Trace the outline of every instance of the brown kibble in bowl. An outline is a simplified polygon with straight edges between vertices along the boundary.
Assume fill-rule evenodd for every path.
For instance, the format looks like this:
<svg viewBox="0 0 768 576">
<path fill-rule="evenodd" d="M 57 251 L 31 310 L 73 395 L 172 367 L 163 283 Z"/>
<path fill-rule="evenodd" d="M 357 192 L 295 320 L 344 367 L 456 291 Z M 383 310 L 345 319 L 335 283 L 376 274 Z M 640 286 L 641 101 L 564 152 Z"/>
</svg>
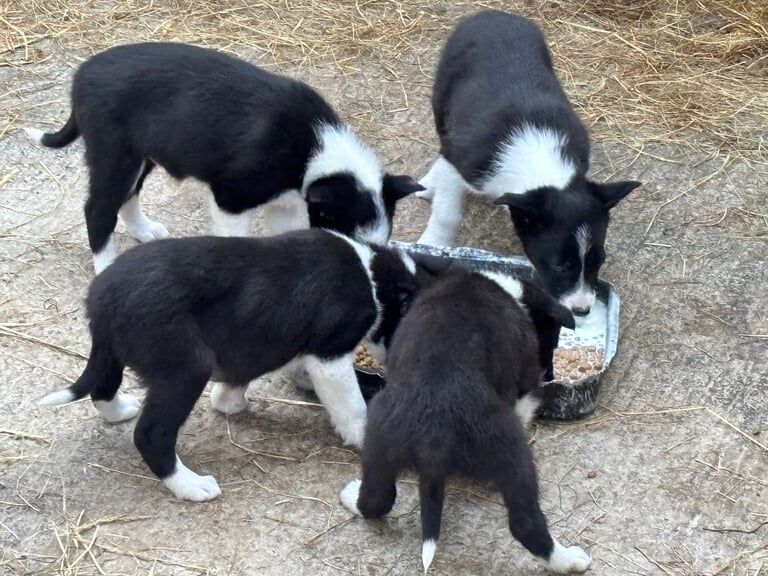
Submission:
<svg viewBox="0 0 768 576">
<path fill-rule="evenodd" d="M 598 372 L 602 369 L 603 365 L 604 352 L 603 348 L 592 345 L 590 346 L 580 346 L 572 348 L 559 348 L 554 351 L 553 362 L 554 374 L 555 380 L 564 380 L 570 382 L 578 381 L 590 375 Z"/>
<path fill-rule="evenodd" d="M 383 366 L 369 353 L 364 345 L 360 345 L 356 350 L 354 365 L 359 367 L 378 372 L 383 372 Z"/>
</svg>

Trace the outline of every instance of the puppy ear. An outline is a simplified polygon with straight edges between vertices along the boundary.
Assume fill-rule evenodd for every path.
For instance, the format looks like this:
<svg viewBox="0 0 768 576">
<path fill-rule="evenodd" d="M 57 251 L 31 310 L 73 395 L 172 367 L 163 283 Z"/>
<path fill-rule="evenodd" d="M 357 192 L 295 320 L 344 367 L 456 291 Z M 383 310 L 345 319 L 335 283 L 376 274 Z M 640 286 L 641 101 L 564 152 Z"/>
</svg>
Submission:
<svg viewBox="0 0 768 576">
<path fill-rule="evenodd" d="M 396 202 L 401 199 L 413 193 L 425 190 L 425 187 L 421 185 L 411 177 L 407 175 L 393 175 L 386 173 L 383 179 L 382 193 L 385 199 L 392 202 Z"/>
<path fill-rule="evenodd" d="M 562 326 L 575 331 L 575 320 L 573 314 L 569 309 L 553 299 L 550 308 L 550 316 L 559 322 Z"/>
<path fill-rule="evenodd" d="M 321 205 L 328 205 L 333 203 L 335 199 L 334 196 L 335 189 L 333 182 L 329 182 L 328 179 L 321 179 L 309 185 L 306 192 L 306 200 L 308 204 Z"/>
<path fill-rule="evenodd" d="M 400 283 L 397 287 L 397 294 L 400 318 L 406 315 L 410 308 L 416 295 L 416 289 L 412 283 L 404 284 Z"/>
<path fill-rule="evenodd" d="M 453 263 L 450 259 L 433 255 L 414 252 L 409 254 L 416 264 L 418 268 L 420 268 L 433 277 L 437 277 L 451 267 Z"/>
<path fill-rule="evenodd" d="M 507 193 L 495 200 L 493 204 L 500 205 L 505 205 L 509 208 L 512 219 L 515 224 L 519 226 L 528 226 L 534 223 L 541 221 L 545 213 L 546 199 L 547 190 L 541 189 L 521 194 Z"/>
<path fill-rule="evenodd" d="M 592 183 L 594 193 L 605 205 L 607 209 L 613 208 L 621 200 L 636 188 L 643 183 L 636 181 L 619 181 L 621 182 L 606 183 L 604 184 Z"/>
</svg>

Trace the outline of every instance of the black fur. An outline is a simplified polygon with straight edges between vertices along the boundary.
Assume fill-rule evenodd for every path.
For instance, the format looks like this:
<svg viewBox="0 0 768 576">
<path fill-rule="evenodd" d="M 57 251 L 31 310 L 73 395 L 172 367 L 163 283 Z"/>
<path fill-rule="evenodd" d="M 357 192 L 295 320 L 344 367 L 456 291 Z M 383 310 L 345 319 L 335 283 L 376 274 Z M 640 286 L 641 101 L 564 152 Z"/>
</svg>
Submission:
<svg viewBox="0 0 768 576">
<path fill-rule="evenodd" d="M 414 278 L 398 252 L 376 246 L 371 266 L 380 310 L 374 300 L 371 281 L 349 241 L 329 232 L 315 229 L 258 239 L 204 237 L 156 241 L 127 251 L 93 281 L 86 301 L 92 341 L 91 357 L 81 377 L 69 389 L 76 399 L 90 393 L 94 400 L 112 400 L 119 389 L 125 365 L 135 369 L 148 389 L 147 398 L 135 430 L 135 444 L 152 471 L 163 479 L 174 472 L 176 435 L 211 377 L 239 387 L 302 356 L 330 361 L 351 354 L 378 324 L 376 338 L 386 344 L 417 288 Z M 349 369 L 355 393 L 359 394 L 350 357 Z"/>
<path fill-rule="evenodd" d="M 537 392 L 543 367 L 536 332 L 537 318 L 559 330 L 560 321 L 573 326 L 573 318 L 569 312 L 535 286 L 523 282 L 522 306 L 496 283 L 480 273 L 457 269 L 443 273 L 430 287 L 422 289 L 396 331 L 387 357 L 387 385 L 371 402 L 362 459 L 363 475 L 357 506 L 362 515 L 371 519 L 390 512 L 396 497 L 395 482 L 401 470 L 413 467 L 419 476 L 423 540 L 438 540 L 445 482 L 448 477 L 457 474 L 492 483 L 502 494 L 509 511 L 509 526 L 513 535 L 532 553 L 547 560 L 554 547 L 538 502 L 538 488 L 534 462 L 521 421 L 511 413 L 518 396 Z M 548 355 L 551 367 L 551 348 Z"/>
<path fill-rule="evenodd" d="M 76 72 L 72 88 L 72 115 L 59 133 L 45 135 L 41 143 L 53 147 L 65 146 L 82 134 L 90 176 L 90 189 L 85 211 L 91 249 L 97 253 L 103 248 L 115 226 L 119 208 L 131 195 L 138 194 L 144 177 L 158 164 L 178 179 L 191 176 L 208 184 L 220 209 L 236 214 L 263 204 L 290 190 L 301 190 L 313 184 L 303 180 L 308 161 L 319 145 L 316 129 L 321 124 L 342 127 L 342 121 L 318 93 L 304 83 L 263 70 L 239 59 L 196 46 L 172 43 L 145 43 L 111 48 L 87 60 Z M 349 234 L 371 226 L 379 219 L 371 195 L 383 193 L 390 225 L 396 199 L 421 188 L 409 178 L 383 179 L 383 190 L 364 190 L 350 174 L 324 180 L 324 196 L 309 213 L 311 226 L 336 228 Z M 132 187 L 144 165 L 140 183 Z M 331 219 L 320 216 L 321 209 Z"/>
<path fill-rule="evenodd" d="M 483 11 L 465 19 L 457 26 L 447 41 L 438 66 L 432 101 L 442 156 L 456 168 L 466 182 L 479 189 L 492 173 L 499 148 L 509 135 L 525 124 L 553 130 L 567 138 L 561 156 L 576 167 L 576 174 L 564 189 L 547 188 L 500 196 L 495 202 L 509 206 L 514 225 L 525 251 L 551 294 L 559 298 L 570 292 L 578 281 L 581 267 L 574 231 L 584 223 L 591 228 L 593 242 L 584 267 L 587 288 L 594 291 L 596 279 L 604 258 L 603 248 L 610 209 L 640 183 L 624 182 L 605 185 L 588 181 L 586 174 L 589 167 L 590 143 L 586 129 L 574 111 L 554 72 L 551 57 L 542 32 L 534 22 L 521 16 L 498 11 Z M 520 169 L 538 170 L 536 165 Z"/>
</svg>

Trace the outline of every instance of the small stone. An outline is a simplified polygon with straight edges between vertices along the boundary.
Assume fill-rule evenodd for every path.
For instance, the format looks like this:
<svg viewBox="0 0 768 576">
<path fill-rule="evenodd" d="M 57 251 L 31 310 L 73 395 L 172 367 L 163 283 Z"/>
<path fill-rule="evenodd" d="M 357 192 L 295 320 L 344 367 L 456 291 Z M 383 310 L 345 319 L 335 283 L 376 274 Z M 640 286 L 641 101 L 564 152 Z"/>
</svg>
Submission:
<svg viewBox="0 0 768 576">
<path fill-rule="evenodd" d="M 594 479 L 597 475 L 597 470 L 591 469 L 587 472 L 587 478 L 592 479 Z"/>
</svg>

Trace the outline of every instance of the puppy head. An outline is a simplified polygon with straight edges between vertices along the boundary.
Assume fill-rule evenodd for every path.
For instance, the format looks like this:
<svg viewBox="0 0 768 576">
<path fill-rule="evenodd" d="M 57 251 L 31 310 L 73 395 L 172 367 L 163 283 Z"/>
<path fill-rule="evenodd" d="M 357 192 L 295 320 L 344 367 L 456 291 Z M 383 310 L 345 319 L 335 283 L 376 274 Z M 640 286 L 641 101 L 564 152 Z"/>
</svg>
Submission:
<svg viewBox="0 0 768 576">
<path fill-rule="evenodd" d="M 630 181 L 607 184 L 598 184 L 579 177 L 564 190 L 546 187 L 537 189 L 523 194 L 504 194 L 495 203 L 507 206 L 513 222 L 526 254 L 531 261 L 549 293 L 578 315 L 587 315 L 594 302 L 598 273 L 605 259 L 604 247 L 610 211 L 618 202 L 638 186 L 639 182 Z"/>
<path fill-rule="evenodd" d="M 388 348 L 395 331 L 400 321 L 408 311 L 419 290 L 419 283 L 416 276 L 416 265 L 411 257 L 396 249 L 372 245 L 374 256 L 371 265 L 371 270 L 376 293 L 376 297 L 381 306 L 381 319 L 370 338 L 373 343 Z"/>
<path fill-rule="evenodd" d="M 359 241 L 385 245 L 390 238 L 396 202 L 409 194 L 424 189 L 409 176 L 395 176 L 385 173 L 376 154 L 345 124 L 322 124 L 316 127 L 317 145 L 306 167 L 301 190 L 308 204 L 310 225 L 336 231 Z"/>
</svg>

